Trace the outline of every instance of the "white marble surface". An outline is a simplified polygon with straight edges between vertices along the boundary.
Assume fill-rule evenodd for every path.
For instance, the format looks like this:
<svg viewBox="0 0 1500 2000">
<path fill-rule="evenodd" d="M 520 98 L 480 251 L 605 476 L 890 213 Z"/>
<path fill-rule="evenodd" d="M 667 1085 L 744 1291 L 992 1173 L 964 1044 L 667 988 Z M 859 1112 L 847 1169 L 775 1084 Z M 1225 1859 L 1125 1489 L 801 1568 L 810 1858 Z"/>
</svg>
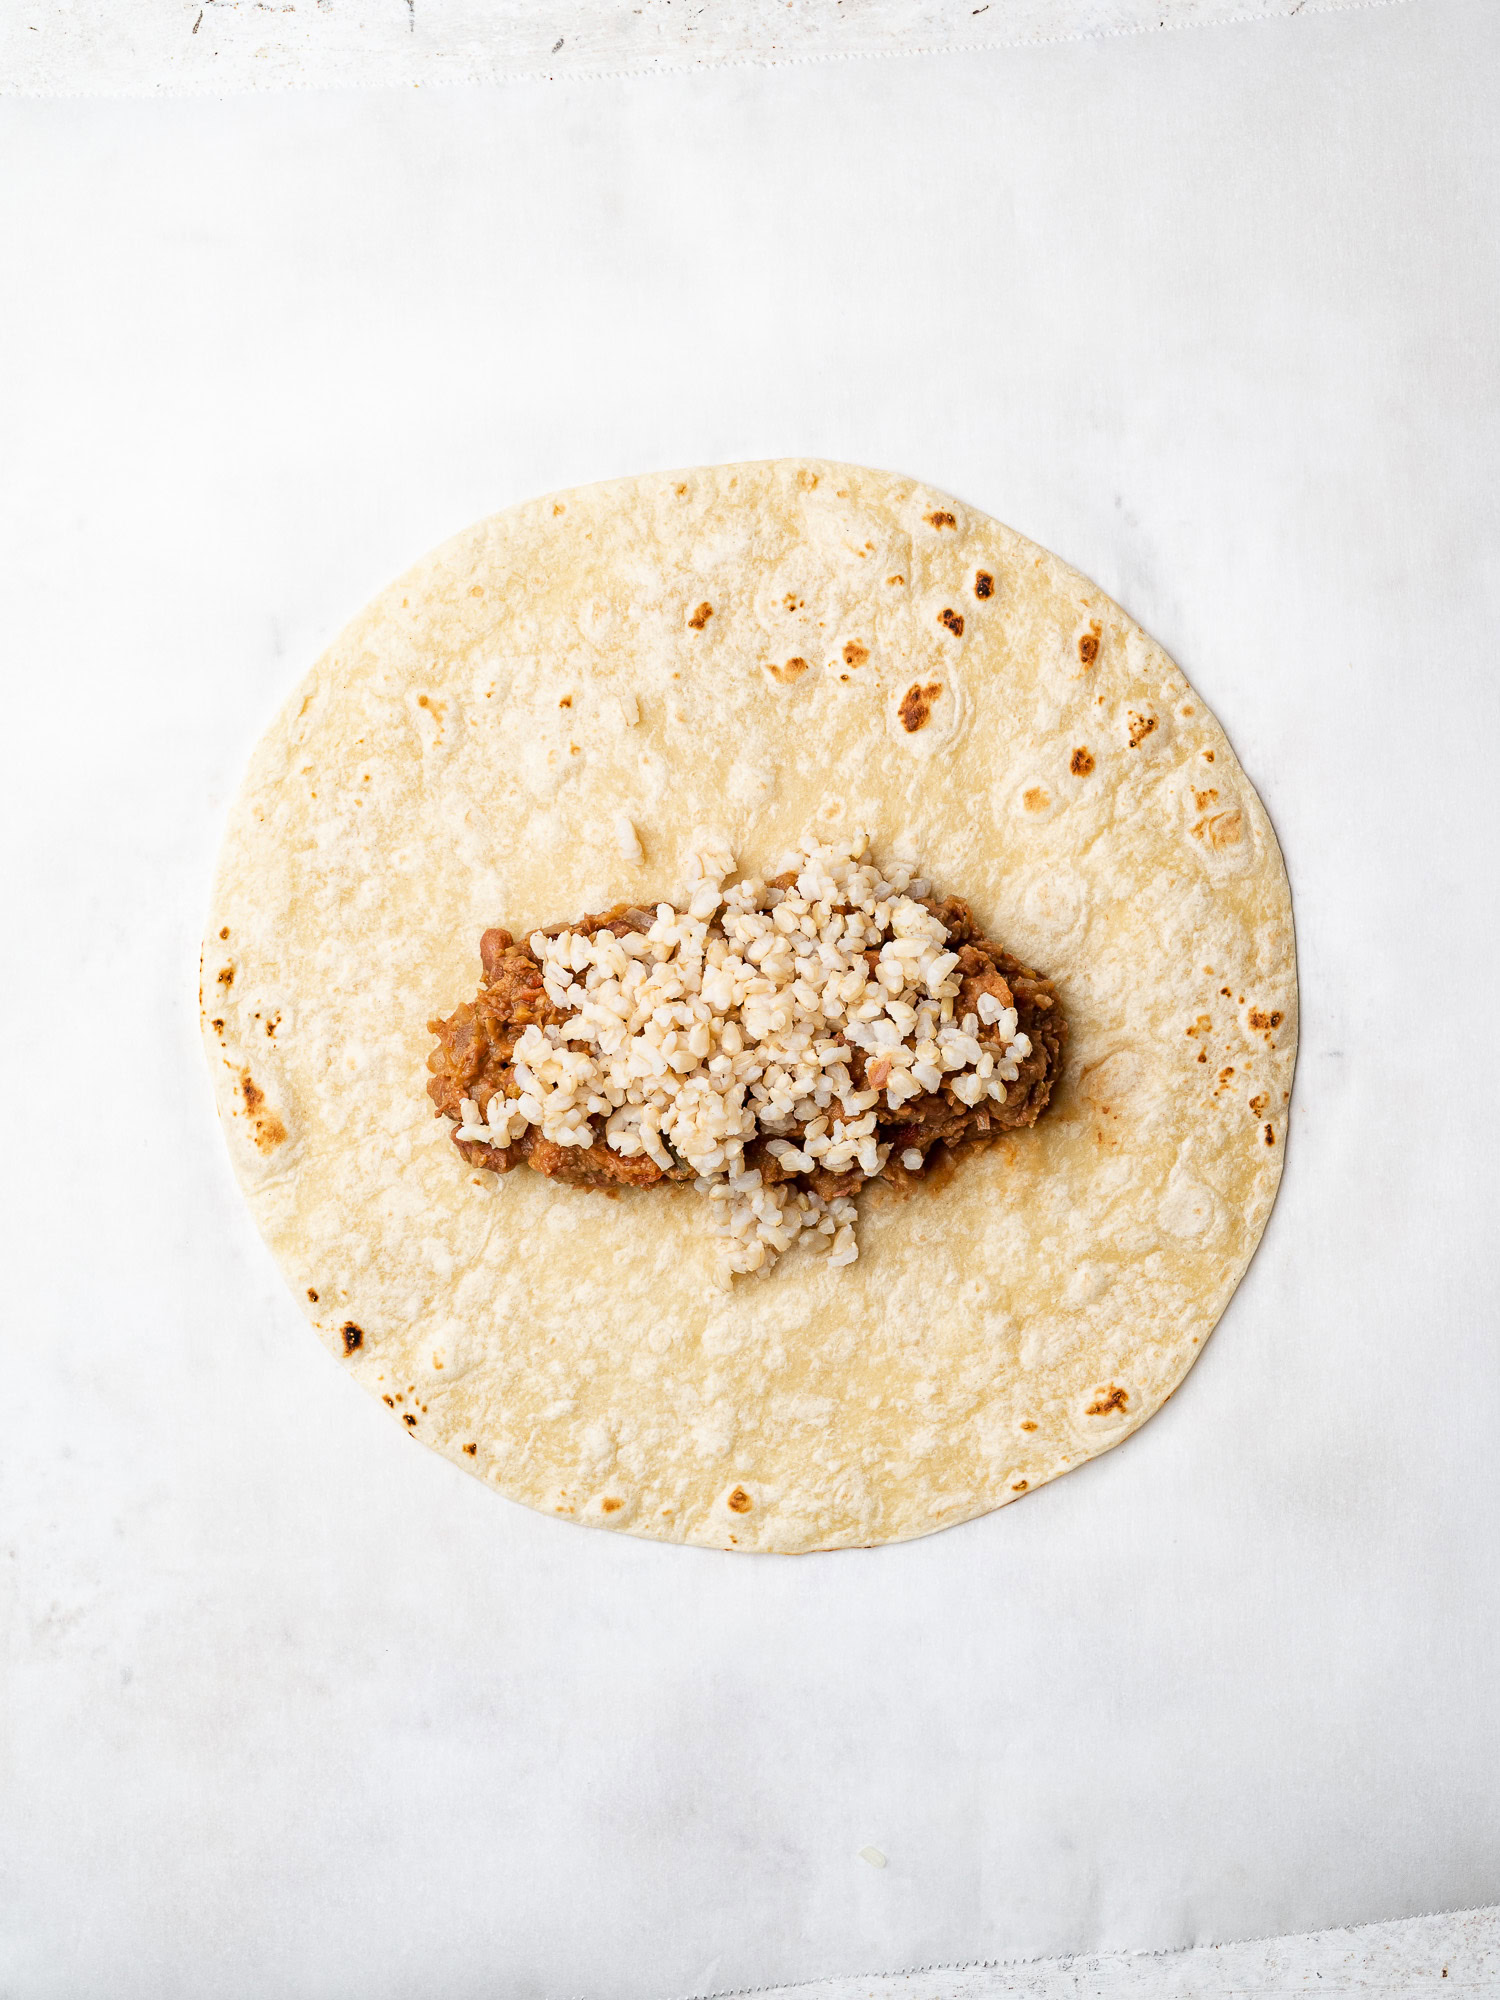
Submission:
<svg viewBox="0 0 1500 2000">
<path fill-rule="evenodd" d="M 1164 1953 L 1098 1954 L 1021 1963 L 977 1965 L 823 1981 L 810 1985 L 758 1989 L 756 2000 L 1269 2000 L 1269 1996 L 1318 1995 L 1320 2000 L 1374 2000 L 1374 1996 L 1399 1996 L 1399 2000 L 1492 2000 L 1500 1991 L 1500 1908 L 1491 1907 L 1374 1925 Z"/>
<path fill-rule="evenodd" d="M 1494 1069 L 1469 1054 L 1495 991 L 1498 165 L 1491 102 L 1500 13 L 1482 0 L 1423 4 L 980 56 L 490 89 L 0 107 L 0 642 L 5 698 L 0 1075 L 6 1422 L 0 1436 L 0 1993 L 43 1996 L 651 1996 L 1033 1954 L 1162 1948 L 1492 1902 L 1500 1890 Z M 872 1554 L 749 1562 L 595 1536 L 521 1512 L 398 1437 L 312 1341 L 244 1217 L 213 1124 L 194 1027 L 197 934 L 225 804 L 273 707 L 345 616 L 413 554 L 484 510 L 543 487 L 630 469 L 789 450 L 903 466 L 1007 518 L 1088 570 L 1166 643 L 1222 717 L 1278 824 L 1293 877 L 1306 1015 L 1287 1176 L 1265 1246 L 1200 1366 L 1161 1416 L 1127 1446 L 987 1522 Z"/>
<path fill-rule="evenodd" d="M 0 15 L 0 93 L 152 93 L 483 82 L 520 75 L 553 78 L 650 74 L 710 65 L 832 61 L 946 50 L 1004 49 L 1053 41 L 1290 18 L 1303 13 L 1403 4 L 1403 0 L 711 0 L 388 0 L 130 0 L 13 0 Z"/>
</svg>

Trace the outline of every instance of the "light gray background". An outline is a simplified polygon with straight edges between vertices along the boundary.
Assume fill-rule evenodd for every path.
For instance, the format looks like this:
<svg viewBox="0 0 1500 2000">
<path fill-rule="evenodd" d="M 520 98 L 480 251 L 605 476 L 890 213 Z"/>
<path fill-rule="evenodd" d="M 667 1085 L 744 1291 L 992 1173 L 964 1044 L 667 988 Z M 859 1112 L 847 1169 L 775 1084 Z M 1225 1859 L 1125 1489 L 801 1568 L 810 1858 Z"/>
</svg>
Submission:
<svg viewBox="0 0 1500 2000">
<path fill-rule="evenodd" d="M 1500 15 L 1482 0 L 1418 5 L 990 55 L 461 91 L 115 105 L 8 103 L 0 113 L 0 622 L 5 700 L 0 1098 L 8 1409 L 0 1437 L 4 1682 L 0 1704 L 0 1992 L 18 1995 L 651 1995 L 948 1960 L 1236 1937 L 1492 1900 L 1500 1888 L 1494 1067 L 1482 1055 L 1495 981 L 1498 151 L 1491 102 Z M 400 1438 L 312 1341 L 244 1217 L 214 1126 L 194 1025 L 197 933 L 224 811 L 256 733 L 340 622 L 409 558 L 473 516 L 539 489 L 621 471 L 786 451 L 822 452 L 910 470 L 1005 518 L 1091 573 L 1169 647 L 1224 721 L 1279 828 L 1294 879 L 1305 1015 L 1287 1178 L 1262 1253 L 1201 1364 L 1165 1412 L 1128 1446 L 985 1523 L 873 1554 L 745 1561 L 591 1535 L 516 1510 Z"/>
</svg>

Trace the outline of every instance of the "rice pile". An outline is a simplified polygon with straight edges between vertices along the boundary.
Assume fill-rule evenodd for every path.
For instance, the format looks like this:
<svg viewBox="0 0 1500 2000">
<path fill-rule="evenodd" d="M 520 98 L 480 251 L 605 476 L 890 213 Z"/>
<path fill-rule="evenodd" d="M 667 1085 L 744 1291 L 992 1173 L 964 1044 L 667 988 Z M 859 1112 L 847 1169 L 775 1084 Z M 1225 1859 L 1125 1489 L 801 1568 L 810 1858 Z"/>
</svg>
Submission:
<svg viewBox="0 0 1500 2000">
<path fill-rule="evenodd" d="M 559 1025 L 526 1028 L 513 1053 L 519 1097 L 493 1096 L 485 1112 L 465 1098 L 458 1138 L 504 1147 L 533 1125 L 561 1147 L 605 1144 L 624 1157 L 648 1156 L 665 1171 L 687 1161 L 708 1201 L 728 1273 L 768 1271 L 780 1254 L 805 1235 L 837 1266 L 856 1261 L 855 1203 L 847 1194 L 827 1199 L 795 1183 L 766 1183 L 743 1155 L 760 1138 L 786 1173 L 855 1172 L 865 1181 L 881 1172 L 892 1148 L 879 1137 L 876 1112 L 882 1093 L 889 1112 L 946 1084 L 966 1106 L 1004 1097 L 1032 1044 L 1018 1031 L 1016 1011 L 983 994 L 977 1012 L 953 1019 L 960 984 L 946 929 L 919 900 L 930 891 L 911 863 L 874 864 L 863 840 L 832 846 L 806 841 L 773 872 L 797 874 L 790 889 L 749 876 L 724 889 L 736 860 L 721 840 L 699 835 L 688 908 L 660 904 L 648 929 L 623 935 L 538 932 L 529 940 L 554 1007 L 575 1010 Z M 864 1089 L 850 1072 L 851 1046 L 865 1053 Z"/>
</svg>

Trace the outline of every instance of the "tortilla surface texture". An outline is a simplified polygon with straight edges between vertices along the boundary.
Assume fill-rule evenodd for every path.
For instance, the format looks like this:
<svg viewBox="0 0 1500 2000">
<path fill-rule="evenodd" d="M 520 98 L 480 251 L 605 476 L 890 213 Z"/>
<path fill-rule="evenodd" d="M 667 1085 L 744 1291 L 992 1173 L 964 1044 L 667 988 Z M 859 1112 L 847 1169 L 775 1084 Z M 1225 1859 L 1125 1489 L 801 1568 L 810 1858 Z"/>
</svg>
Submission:
<svg viewBox="0 0 1500 2000">
<path fill-rule="evenodd" d="M 1297 997 L 1290 892 L 1274 833 L 1221 728 L 1164 652 L 1086 579 L 997 522 L 910 479 L 835 463 L 776 460 L 622 480 L 534 500 L 472 527 L 422 561 L 353 621 L 298 688 L 257 749 L 226 834 L 203 957 L 203 1030 L 228 1145 L 256 1221 L 325 1345 L 408 1433 L 511 1497 L 549 1514 L 658 1539 L 764 1552 L 832 1549 L 916 1537 L 1003 1505 L 1121 1441 L 1157 1410 L 1196 1359 L 1255 1250 L 1280 1178 L 1295 1051 Z M 836 1270 L 799 1245 L 768 1275 L 721 1283 L 695 1191 L 576 1191 L 523 1168 L 500 1178 L 465 1166 L 425 1093 L 428 1019 L 473 996 L 484 928 L 531 929 L 624 901 L 679 900 L 704 829 L 726 835 L 744 871 L 763 873 L 801 837 L 868 833 L 876 859 L 913 853 L 938 892 L 966 897 L 985 932 L 1057 981 L 1070 1029 L 1063 1080 L 1046 1115 L 903 1195 L 877 1185 L 860 1196 L 859 1262 Z"/>
</svg>

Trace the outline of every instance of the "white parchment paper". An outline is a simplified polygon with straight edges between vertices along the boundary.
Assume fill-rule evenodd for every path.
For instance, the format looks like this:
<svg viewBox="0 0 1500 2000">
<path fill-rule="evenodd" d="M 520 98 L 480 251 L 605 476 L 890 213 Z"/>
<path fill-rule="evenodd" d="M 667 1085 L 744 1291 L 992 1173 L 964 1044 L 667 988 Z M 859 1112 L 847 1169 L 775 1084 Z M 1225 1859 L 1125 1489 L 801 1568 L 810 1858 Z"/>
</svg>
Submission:
<svg viewBox="0 0 1500 2000">
<path fill-rule="evenodd" d="M 601 83 L 146 104 L 9 103 L 0 116 L 0 601 L 6 730 L 0 790 L 5 1420 L 0 1436 L 0 1991 L 18 1996 L 567 1995 L 626 2000 L 934 1963 L 1243 1937 L 1492 1901 L 1498 1892 L 1496 1077 L 1485 1040 L 1495 979 L 1499 175 L 1490 98 L 1500 19 L 1483 0 L 1423 4 L 1011 53 Z M 226 800 L 275 705 L 344 619 L 418 550 L 512 497 L 614 472 L 784 451 L 813 451 L 908 469 L 1003 517 L 1092 574 L 1169 647 L 1223 720 L 1278 825 L 1294 883 L 1303 989 L 1303 1049 L 1282 1198 L 1248 1280 L 1185 1388 L 1130 1444 L 987 1522 L 873 1554 L 747 1561 L 596 1536 L 515 1510 L 397 1437 L 309 1337 L 242 1212 L 213 1122 L 194 1029 L 196 940 Z"/>
</svg>

